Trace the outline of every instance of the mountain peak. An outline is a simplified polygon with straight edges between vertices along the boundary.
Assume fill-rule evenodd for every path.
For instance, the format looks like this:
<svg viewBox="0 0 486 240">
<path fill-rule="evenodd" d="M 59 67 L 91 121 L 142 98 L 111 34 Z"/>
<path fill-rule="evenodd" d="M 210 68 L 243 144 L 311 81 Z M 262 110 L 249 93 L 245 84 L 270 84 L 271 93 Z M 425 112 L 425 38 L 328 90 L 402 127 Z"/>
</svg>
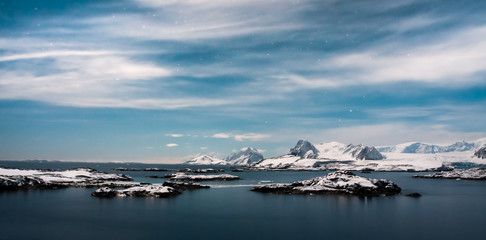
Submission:
<svg viewBox="0 0 486 240">
<path fill-rule="evenodd" d="M 381 160 L 384 158 L 378 150 L 374 147 L 365 146 L 361 144 L 355 145 L 349 144 L 346 148 L 343 153 L 347 153 L 358 160 Z"/>
<path fill-rule="evenodd" d="M 249 147 L 245 147 L 247 148 L 243 148 L 238 152 L 233 153 L 224 159 L 224 160 L 230 164 L 235 165 L 245 165 L 258 162 L 264 158 L 263 156 L 257 149 Z"/>
<path fill-rule="evenodd" d="M 310 158 L 314 159 L 318 157 L 318 155 L 319 151 L 317 150 L 313 144 L 308 141 L 304 140 L 299 140 L 296 145 L 295 147 L 290 149 L 290 154 L 295 156 L 299 156 L 302 158 Z"/>
</svg>

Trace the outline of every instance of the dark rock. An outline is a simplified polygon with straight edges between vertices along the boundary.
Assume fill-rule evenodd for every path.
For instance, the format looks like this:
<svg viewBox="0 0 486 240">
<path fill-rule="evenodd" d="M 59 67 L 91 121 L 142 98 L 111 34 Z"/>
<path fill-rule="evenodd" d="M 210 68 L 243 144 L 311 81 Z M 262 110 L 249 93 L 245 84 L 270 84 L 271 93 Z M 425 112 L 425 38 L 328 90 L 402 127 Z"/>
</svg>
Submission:
<svg viewBox="0 0 486 240">
<path fill-rule="evenodd" d="M 422 196 L 422 195 L 418 193 L 414 192 L 416 193 L 410 193 L 405 195 L 405 196 L 412 197 L 417 197 L 415 198 L 420 197 Z"/>
<path fill-rule="evenodd" d="M 103 198 L 111 198 L 116 196 L 117 194 L 117 192 L 113 189 L 108 187 L 105 187 L 98 189 L 90 194 L 93 196 Z"/>
<path fill-rule="evenodd" d="M 163 184 L 163 186 L 167 186 L 172 187 L 176 189 L 183 190 L 190 190 L 197 189 L 210 188 L 210 186 L 204 185 L 198 184 L 200 183 L 188 182 L 183 182 L 169 181 L 165 181 Z"/>
</svg>

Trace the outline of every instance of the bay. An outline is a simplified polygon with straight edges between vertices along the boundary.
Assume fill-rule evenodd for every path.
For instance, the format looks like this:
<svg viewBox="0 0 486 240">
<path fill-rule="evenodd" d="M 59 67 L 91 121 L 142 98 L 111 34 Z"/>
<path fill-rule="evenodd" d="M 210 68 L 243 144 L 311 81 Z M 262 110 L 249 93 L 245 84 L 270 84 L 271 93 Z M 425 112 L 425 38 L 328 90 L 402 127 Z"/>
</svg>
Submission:
<svg viewBox="0 0 486 240">
<path fill-rule="evenodd" d="M 248 191 L 261 181 L 291 182 L 325 175 L 329 172 L 311 171 L 297 171 L 267 172 L 263 171 L 233 172 L 226 168 L 226 173 L 240 176 L 242 180 L 234 181 L 207 182 L 212 188 L 184 192 L 175 198 L 160 199 L 156 198 L 123 198 L 99 199 L 89 195 L 95 189 L 72 188 L 56 190 L 33 190 L 0 192 L 0 240 L 15 239 L 177 239 L 392 239 L 477 239 L 483 237 L 484 215 L 486 211 L 486 182 L 411 178 L 415 173 L 355 173 L 364 177 L 390 179 L 399 185 L 404 193 L 419 192 L 423 197 L 413 198 L 402 195 L 370 198 L 334 195 L 289 195 L 265 194 Z M 176 165 L 109 163 L 28 162 L 1 161 L 0 166 L 34 169 L 57 169 L 62 170 L 78 167 L 89 167 L 112 173 L 116 167 L 138 168 L 155 167 L 169 169 L 178 169 L 188 167 L 184 165 Z M 163 175 L 171 172 L 116 172 L 130 175 L 137 181 L 161 183 L 165 180 L 146 177 L 153 174 Z"/>
</svg>

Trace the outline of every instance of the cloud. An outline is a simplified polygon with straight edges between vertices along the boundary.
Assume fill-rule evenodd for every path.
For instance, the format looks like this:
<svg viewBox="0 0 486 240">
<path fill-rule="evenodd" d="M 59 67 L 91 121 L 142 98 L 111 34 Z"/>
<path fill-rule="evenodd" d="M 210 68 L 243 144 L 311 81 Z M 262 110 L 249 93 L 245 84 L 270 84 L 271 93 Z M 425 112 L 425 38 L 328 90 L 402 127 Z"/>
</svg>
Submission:
<svg viewBox="0 0 486 240">
<path fill-rule="evenodd" d="M 270 135 L 266 134 L 250 133 L 242 134 L 222 133 L 218 133 L 211 136 L 214 138 L 218 138 L 227 139 L 232 138 L 237 141 L 247 141 L 245 140 L 254 141 L 261 141 L 270 137 Z"/>
<path fill-rule="evenodd" d="M 165 144 L 167 145 L 165 146 L 171 148 L 179 146 L 178 144 L 174 143 Z"/>
<path fill-rule="evenodd" d="M 428 84 L 432 83 L 442 87 L 452 87 L 481 84 L 483 80 L 479 75 L 486 71 L 486 43 L 482 40 L 486 38 L 486 25 L 452 31 L 436 39 L 426 39 L 420 44 L 401 41 L 391 41 L 382 45 L 372 46 L 360 51 L 354 51 L 350 53 L 337 53 L 315 65 L 308 65 L 317 67 L 307 67 L 314 74 L 302 75 L 293 73 L 274 76 L 282 86 L 283 91 L 292 91 L 300 89 L 323 88 L 333 88 L 358 85 L 375 85 L 398 82 L 418 82 Z"/>
<path fill-rule="evenodd" d="M 226 139 L 231 137 L 231 134 L 223 133 L 217 133 L 213 135 L 212 134 L 212 138 L 221 138 Z"/>
<path fill-rule="evenodd" d="M 57 105 L 80 107 L 102 107 L 125 108 L 158 109 L 172 109 L 224 105 L 232 101 L 224 99 L 204 98 L 190 96 L 184 97 L 172 97 L 170 93 L 164 94 L 168 97 L 151 94 L 152 90 L 148 86 L 155 80 L 160 81 L 172 75 L 170 69 L 142 61 L 135 61 L 124 56 L 109 52 L 83 51 L 49 51 L 12 55 L 1 57 L 0 61 L 12 63 L 12 68 L 0 69 L 0 89 L 2 93 L 0 98 L 5 100 L 22 99 L 46 102 Z M 23 68 L 23 64 L 38 64 L 43 67 L 29 68 Z"/>
<path fill-rule="evenodd" d="M 270 137 L 270 135 L 266 134 L 249 133 L 247 134 L 243 134 L 235 135 L 234 138 L 237 141 L 247 141 L 245 140 L 254 141 L 261 141 Z"/>
<path fill-rule="evenodd" d="M 182 134 L 167 134 L 165 135 L 171 137 L 175 138 L 179 138 L 185 136 Z"/>
<path fill-rule="evenodd" d="M 297 14 L 303 8 L 309 7 L 307 3 L 296 4 L 282 1 L 277 5 L 270 2 L 253 0 L 249 1 L 167 1 L 138 0 L 134 3 L 150 9 L 151 14 L 135 14 L 125 13 L 121 15 L 90 19 L 83 22 L 97 27 L 100 32 L 109 33 L 116 36 L 125 36 L 142 39 L 163 40 L 191 41 L 207 39 L 224 38 L 254 34 L 265 34 L 284 31 L 296 30 L 306 27 L 298 22 Z M 125 27 L 120 31 L 120 25 Z"/>
<path fill-rule="evenodd" d="M 356 144 L 360 143 L 372 145 L 393 145 L 408 142 L 418 141 L 437 144 L 448 144 L 462 140 L 475 140 L 485 136 L 486 132 L 466 132 L 454 131 L 447 128 L 449 126 L 437 124 L 433 125 L 423 124 L 417 125 L 406 123 L 386 123 L 388 124 L 366 125 L 328 129 L 320 131 L 317 135 L 313 136 L 313 141 L 337 141 L 345 143 L 352 143 Z M 321 138 L 325 135 L 325 139 Z"/>
</svg>

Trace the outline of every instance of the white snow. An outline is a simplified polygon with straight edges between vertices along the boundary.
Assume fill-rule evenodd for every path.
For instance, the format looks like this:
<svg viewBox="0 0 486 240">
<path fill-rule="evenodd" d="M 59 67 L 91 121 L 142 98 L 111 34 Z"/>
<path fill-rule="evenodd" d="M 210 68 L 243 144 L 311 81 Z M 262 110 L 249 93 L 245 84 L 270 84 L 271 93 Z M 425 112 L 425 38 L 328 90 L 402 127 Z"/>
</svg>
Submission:
<svg viewBox="0 0 486 240">
<path fill-rule="evenodd" d="M 136 186 L 121 190 L 117 190 L 118 195 L 130 195 L 134 192 L 146 192 L 151 195 L 155 196 L 157 194 L 169 193 L 172 188 L 170 187 L 163 186 L 159 184 L 151 184 L 153 185 L 140 186 Z"/>
<path fill-rule="evenodd" d="M 239 177 L 234 175 L 227 174 L 209 175 L 189 175 L 185 173 L 174 173 L 176 174 L 172 174 L 170 178 L 172 180 L 192 180 L 196 181 L 213 180 L 228 180 L 239 179 Z"/>
<path fill-rule="evenodd" d="M 43 181 L 46 184 L 79 184 L 92 182 L 97 181 L 103 181 L 108 182 L 109 180 L 111 184 L 115 184 L 115 181 L 127 181 L 132 180 L 124 175 L 115 174 L 111 174 L 99 172 L 95 170 L 86 168 L 81 168 L 63 171 L 54 171 L 32 170 L 11 169 L 5 168 L 0 168 L 0 177 L 5 180 L 13 181 L 17 181 L 16 178 L 21 177 L 26 177 Z"/>
<path fill-rule="evenodd" d="M 470 143 L 466 142 L 457 142 L 450 145 L 443 146 L 428 144 L 416 144 L 416 142 L 405 143 L 387 147 L 377 147 L 383 151 L 384 160 L 368 160 L 358 161 L 350 154 L 351 150 L 345 153 L 348 145 L 337 142 L 329 142 L 315 145 L 315 148 L 319 151 L 317 159 L 309 158 L 301 158 L 297 156 L 289 155 L 273 158 L 263 160 L 257 164 L 251 166 L 258 169 L 287 169 L 291 170 L 312 169 L 329 169 L 358 170 L 369 169 L 377 171 L 425 171 L 432 170 L 451 163 L 458 162 L 481 164 L 486 164 L 485 160 L 473 156 L 474 154 L 474 149 L 470 150 Z M 403 153 L 404 149 L 414 144 L 415 150 L 422 153 Z M 473 142 L 475 146 L 480 147 L 486 143 L 486 138 L 482 138 Z"/>
</svg>

